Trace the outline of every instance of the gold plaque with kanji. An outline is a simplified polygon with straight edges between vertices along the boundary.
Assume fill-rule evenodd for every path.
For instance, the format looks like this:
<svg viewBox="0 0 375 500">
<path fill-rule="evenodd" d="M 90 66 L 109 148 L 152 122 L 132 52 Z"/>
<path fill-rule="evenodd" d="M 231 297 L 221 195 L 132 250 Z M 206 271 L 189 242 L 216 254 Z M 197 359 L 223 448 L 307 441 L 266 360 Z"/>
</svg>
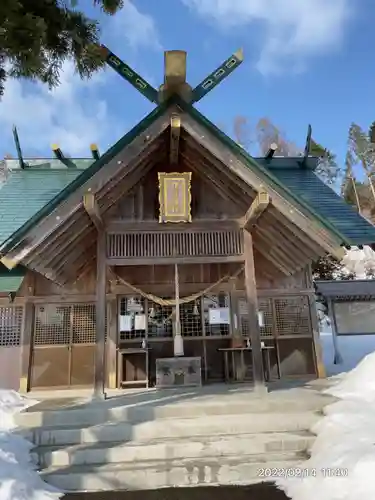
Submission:
<svg viewBox="0 0 375 500">
<path fill-rule="evenodd" d="M 160 209 L 159 222 L 161 223 L 172 222 L 191 222 L 191 172 L 186 173 L 158 173 L 159 185 L 159 197 Z"/>
</svg>

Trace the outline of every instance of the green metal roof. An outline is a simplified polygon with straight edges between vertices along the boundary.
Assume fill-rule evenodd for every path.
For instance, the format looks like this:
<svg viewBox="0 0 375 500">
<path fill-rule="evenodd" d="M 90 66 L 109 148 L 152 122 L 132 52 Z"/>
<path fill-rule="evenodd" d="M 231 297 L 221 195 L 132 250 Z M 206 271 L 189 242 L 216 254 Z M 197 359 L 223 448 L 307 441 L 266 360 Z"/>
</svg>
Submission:
<svg viewBox="0 0 375 500">
<path fill-rule="evenodd" d="M 0 243 L 5 242 L 9 238 L 19 229 L 79 176 L 82 170 L 65 168 L 60 170 L 40 167 L 36 168 L 12 170 L 9 174 L 8 178 L 4 184 L 0 186 Z"/>
<path fill-rule="evenodd" d="M 96 161 L 89 159 L 70 159 L 76 164 L 77 168 L 62 167 L 57 160 L 25 160 L 29 167 L 23 170 L 15 169 L 10 173 L 8 179 L 0 188 L 0 247 L 3 254 L 16 243 L 35 225 L 46 216 L 104 166 L 138 135 L 148 128 L 155 120 L 161 116 L 172 102 L 176 103 L 187 113 L 202 126 L 206 128 L 237 155 L 241 156 L 244 163 L 279 193 L 309 217 L 313 217 L 341 243 L 352 245 L 375 244 L 375 227 L 363 218 L 330 188 L 314 174 L 311 168 L 311 158 L 306 169 L 299 166 L 296 159 L 290 158 L 291 168 L 287 166 L 286 159 L 267 162 L 262 159 L 255 159 L 219 129 L 196 109 L 175 98 L 155 109 Z"/>
<path fill-rule="evenodd" d="M 339 232 L 345 236 L 346 240 L 354 246 L 375 243 L 375 227 L 359 214 L 355 208 L 347 203 L 318 177 L 314 172 L 310 170 L 286 168 L 273 170 L 271 161 L 270 169 L 280 182 L 321 216 L 337 228 Z"/>
<path fill-rule="evenodd" d="M 12 270 L 8 270 L 4 265 L 0 264 L 0 293 L 4 293 L 17 292 L 19 289 L 24 279 L 26 272 L 25 268 L 19 267 Z"/>
</svg>

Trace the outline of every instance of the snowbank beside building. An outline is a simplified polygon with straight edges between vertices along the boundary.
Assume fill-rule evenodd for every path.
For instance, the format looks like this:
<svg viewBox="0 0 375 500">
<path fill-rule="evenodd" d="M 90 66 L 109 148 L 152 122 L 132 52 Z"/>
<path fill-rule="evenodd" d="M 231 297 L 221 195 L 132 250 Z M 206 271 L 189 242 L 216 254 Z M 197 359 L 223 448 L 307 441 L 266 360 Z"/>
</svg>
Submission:
<svg viewBox="0 0 375 500">
<path fill-rule="evenodd" d="M 276 484 L 293 500 L 315 500 L 318 495 L 320 500 L 373 500 L 375 496 L 375 482 L 372 477 L 375 466 L 375 352 L 364 358 L 360 364 L 325 392 L 339 398 L 339 401 L 327 407 L 325 411 L 326 416 L 311 430 L 317 434 L 317 438 L 311 450 L 311 458 L 301 463 L 299 470 L 295 469 L 285 472 L 284 477 L 276 478 Z"/>
<path fill-rule="evenodd" d="M 15 426 L 13 418 L 14 414 L 33 404 L 33 402 L 27 400 L 14 391 L 4 390 L 0 390 L 0 500 L 56 500 L 62 497 L 62 493 L 43 482 L 36 470 L 36 466 L 33 462 L 30 454 L 33 444 L 14 433 Z"/>
</svg>

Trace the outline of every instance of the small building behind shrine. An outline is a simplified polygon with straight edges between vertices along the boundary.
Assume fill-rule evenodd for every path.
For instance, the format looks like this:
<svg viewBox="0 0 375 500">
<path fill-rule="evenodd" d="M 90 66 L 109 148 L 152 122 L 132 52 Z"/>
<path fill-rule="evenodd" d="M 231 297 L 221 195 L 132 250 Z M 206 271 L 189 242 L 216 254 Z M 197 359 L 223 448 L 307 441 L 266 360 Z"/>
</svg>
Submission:
<svg viewBox="0 0 375 500">
<path fill-rule="evenodd" d="M 17 140 L 18 159 L 5 159 L 8 175 L 0 190 L 0 384 L 25 392 L 44 389 L 93 388 L 98 394 L 110 389 L 195 384 L 239 380 L 262 385 L 269 380 L 324 376 L 319 347 L 318 326 L 310 265 L 326 253 L 342 258 L 345 246 L 375 244 L 375 227 L 362 217 L 315 174 L 319 159 L 310 156 L 308 147 L 304 156 L 281 158 L 272 150 L 263 158 L 253 158 L 193 106 L 211 88 L 220 68 L 193 91 L 182 74 L 169 74 L 167 52 L 165 84 L 157 91 L 140 79 L 129 82 L 158 105 L 153 111 L 102 155 L 94 144 L 90 159 L 68 158 L 58 146 L 53 146 L 54 159 L 24 159 Z M 107 51 L 107 62 L 129 81 L 128 67 Z M 221 66 L 225 77 L 241 60 L 237 53 Z"/>
</svg>

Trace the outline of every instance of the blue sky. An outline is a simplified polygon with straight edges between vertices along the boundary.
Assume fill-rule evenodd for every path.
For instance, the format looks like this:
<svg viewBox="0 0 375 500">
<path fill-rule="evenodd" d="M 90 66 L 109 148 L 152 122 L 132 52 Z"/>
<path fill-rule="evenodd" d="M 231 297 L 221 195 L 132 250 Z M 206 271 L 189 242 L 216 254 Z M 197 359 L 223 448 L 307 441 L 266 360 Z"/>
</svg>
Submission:
<svg viewBox="0 0 375 500">
<path fill-rule="evenodd" d="M 103 43 L 157 87 L 163 80 L 163 50 L 182 49 L 188 51 L 187 80 L 193 87 L 237 49 L 243 47 L 246 60 L 237 70 L 198 104 L 200 110 L 231 134 L 235 116 L 245 116 L 253 127 L 259 118 L 268 117 L 285 132 L 288 138 L 303 148 L 308 123 L 312 124 L 314 138 L 339 156 L 343 160 L 346 148 L 347 132 L 351 122 L 355 121 L 366 129 L 375 118 L 374 94 L 375 82 L 375 60 L 371 58 L 374 5 L 368 0 L 136 0 L 125 3 L 124 9 L 113 18 L 105 17 L 91 7 L 88 12 L 102 21 Z M 84 83 L 75 75 L 71 63 L 66 63 L 61 79 L 61 86 L 52 92 L 42 85 L 9 81 L 0 107 L 0 123 L 2 131 L 0 142 L 0 155 L 16 154 L 10 133 L 13 122 L 18 126 L 24 156 L 50 156 L 50 144 L 55 143 L 72 156 L 88 156 L 90 142 L 97 142 L 102 152 L 136 124 L 153 106 L 110 68 Z M 84 8 L 87 3 L 81 0 L 80 5 Z"/>
</svg>

